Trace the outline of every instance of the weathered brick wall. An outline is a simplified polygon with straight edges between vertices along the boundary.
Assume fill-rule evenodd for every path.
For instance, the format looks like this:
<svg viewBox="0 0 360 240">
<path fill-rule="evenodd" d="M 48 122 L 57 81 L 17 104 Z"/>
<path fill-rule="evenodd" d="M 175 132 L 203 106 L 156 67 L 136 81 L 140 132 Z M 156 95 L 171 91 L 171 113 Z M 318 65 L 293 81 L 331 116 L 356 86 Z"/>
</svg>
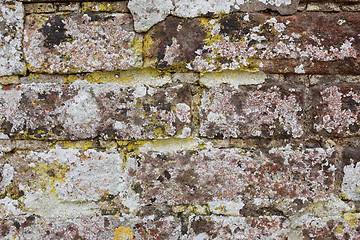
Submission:
<svg viewBox="0 0 360 240">
<path fill-rule="evenodd" d="M 0 1 L 0 239 L 297 239 L 360 239 L 360 0 L 139 0 L 104 2 L 77 2 L 42 0 Z"/>
</svg>

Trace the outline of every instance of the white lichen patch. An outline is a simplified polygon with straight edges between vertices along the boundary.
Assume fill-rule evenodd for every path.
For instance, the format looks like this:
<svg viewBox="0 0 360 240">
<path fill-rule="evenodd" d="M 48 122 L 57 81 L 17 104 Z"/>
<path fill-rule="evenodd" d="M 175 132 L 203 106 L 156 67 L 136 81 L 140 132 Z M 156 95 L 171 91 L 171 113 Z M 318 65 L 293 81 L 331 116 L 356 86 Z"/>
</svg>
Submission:
<svg viewBox="0 0 360 240">
<path fill-rule="evenodd" d="M 25 207 L 28 211 L 36 214 L 46 219 L 64 219 L 86 217 L 99 215 L 100 211 L 95 203 L 91 202 L 65 202 L 61 200 L 57 197 L 39 190 L 35 192 L 26 192 L 23 200 Z"/>
<path fill-rule="evenodd" d="M 219 201 L 212 201 L 208 203 L 211 213 L 221 215 L 239 216 L 239 212 L 245 205 L 240 199 L 238 202 L 234 201 L 227 201 L 221 200 Z"/>
<path fill-rule="evenodd" d="M 89 89 L 85 89 L 80 86 L 78 86 L 82 89 L 79 90 L 77 95 L 73 98 L 64 102 L 61 107 L 55 109 L 54 113 L 59 114 L 59 118 L 60 122 L 65 129 L 69 131 L 70 134 L 77 137 L 88 138 L 95 137 L 97 129 L 100 123 L 100 111 L 95 98 L 90 94 Z M 74 87 L 77 85 L 73 85 Z"/>
<path fill-rule="evenodd" d="M 172 0 L 136 0 L 134 1 L 129 1 L 128 6 L 133 16 L 134 20 L 134 26 L 135 30 L 139 32 L 143 32 L 149 30 L 152 26 L 166 18 L 170 12 L 174 7 Z"/>
<path fill-rule="evenodd" d="M 209 73 L 205 73 L 200 76 L 200 82 L 204 85 L 209 88 L 218 85 L 225 83 L 230 85 L 234 87 L 236 87 L 240 85 L 252 85 L 264 83 L 266 78 L 266 74 L 262 72 L 258 72 L 254 73 L 239 71 L 232 71 L 226 70 L 228 71 Z"/>
<path fill-rule="evenodd" d="M 65 175 L 63 181 L 59 180 L 54 183 L 55 191 L 57 195 L 60 199 L 72 201 L 94 201 L 98 200 L 106 193 L 115 195 L 121 192 L 124 192 L 126 188 L 125 181 L 125 176 L 122 167 L 123 162 L 119 153 L 107 153 L 89 149 L 83 152 L 75 149 L 65 149 L 58 148 L 45 152 L 30 152 L 26 159 L 36 160 L 48 164 L 55 162 L 68 167 Z"/>
<path fill-rule="evenodd" d="M 139 32 L 143 32 L 148 30 L 157 23 L 163 21 L 169 14 L 184 18 L 192 18 L 208 14 L 216 14 L 225 13 L 227 14 L 235 10 L 249 9 L 247 5 L 252 6 L 252 10 L 256 5 L 256 9 L 260 10 L 269 7 L 279 10 L 281 12 L 295 12 L 297 1 L 295 0 L 226 0 L 222 1 L 212 0 L 168 0 L 164 1 L 154 0 L 149 1 L 143 0 L 130 0 L 128 6 L 134 18 L 134 22 L 135 30 Z M 295 5 L 292 8 L 291 5 Z"/>
<path fill-rule="evenodd" d="M 0 4 L 0 76 L 16 74 L 21 74 L 25 72 L 25 64 L 22 59 L 23 56 L 22 51 L 23 22 L 24 14 L 24 10 L 23 6 L 21 2 L 7 2 L 2 1 Z"/>
<path fill-rule="evenodd" d="M 4 164 L 4 165 L 0 167 L 1 178 L 0 185 L 0 193 L 4 193 L 5 191 L 7 186 L 12 182 L 14 174 L 14 168 L 9 164 Z"/>
<path fill-rule="evenodd" d="M 355 163 L 351 163 L 350 165 L 344 166 L 344 171 L 343 184 L 341 189 L 343 194 L 346 199 L 357 201 L 360 200 L 360 162 Z"/>
</svg>

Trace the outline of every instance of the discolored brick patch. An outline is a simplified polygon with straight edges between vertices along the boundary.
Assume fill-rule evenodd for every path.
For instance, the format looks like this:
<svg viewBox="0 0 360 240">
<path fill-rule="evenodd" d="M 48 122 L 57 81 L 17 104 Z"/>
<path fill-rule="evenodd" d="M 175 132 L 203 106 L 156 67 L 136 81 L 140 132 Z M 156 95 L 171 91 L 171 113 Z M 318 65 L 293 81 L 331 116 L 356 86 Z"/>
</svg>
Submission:
<svg viewBox="0 0 360 240">
<path fill-rule="evenodd" d="M 24 45 L 24 51 L 29 70 L 33 72 L 60 73 L 67 73 L 90 72 L 98 70 L 125 70 L 134 67 L 139 67 L 142 63 L 141 51 L 142 43 L 141 45 L 142 37 L 133 32 L 131 16 L 127 14 L 116 13 L 112 14 L 99 13 L 79 14 L 78 13 L 65 14 L 48 14 L 28 15 L 25 20 Z"/>
<path fill-rule="evenodd" d="M 23 22 L 24 14 L 24 10 L 23 5 L 19 2 L 2 1 L 0 4 L 0 76 L 22 74 L 25 72 L 26 68 L 23 59 L 22 41 L 24 25 Z"/>
<path fill-rule="evenodd" d="M 123 227 L 129 224 L 120 219 L 110 216 L 103 216 L 83 218 L 71 219 L 64 221 L 45 219 L 40 218 L 34 215 L 25 215 L 21 216 L 0 219 L 0 236 L 4 239 L 114 239 L 114 233 L 116 228 L 128 230 L 127 232 L 131 232 L 130 227 Z"/>
<path fill-rule="evenodd" d="M 186 237 L 189 239 L 240 239 L 244 240 L 247 239 L 272 239 L 280 240 L 287 239 L 288 224 L 285 222 L 285 218 L 276 216 L 272 217 L 230 217 L 218 216 L 212 215 L 214 216 L 190 216 L 188 230 Z"/>
<path fill-rule="evenodd" d="M 25 139 L 82 139 L 93 138 L 99 135 L 106 139 L 112 138 L 125 139 L 150 139 L 177 136 L 181 138 L 188 137 L 191 133 L 191 93 L 188 85 L 176 85 L 165 88 L 154 88 L 144 85 L 137 85 L 133 87 L 123 87 L 119 84 L 112 83 L 104 84 L 89 84 L 85 82 L 79 81 L 71 85 L 59 85 L 51 83 L 25 84 L 14 86 L 2 87 L 0 91 L 0 113 L 1 117 L 0 128 L 3 133 L 11 137 Z"/>
<path fill-rule="evenodd" d="M 171 216 L 167 217 L 163 217 L 159 219 L 154 219 L 152 215 L 149 217 L 145 217 L 140 220 L 136 221 L 133 227 L 134 235 L 134 239 L 143 239 L 147 240 L 164 239 L 180 239 L 181 235 L 181 221 Z"/>
<path fill-rule="evenodd" d="M 324 219 L 313 217 L 306 220 L 303 224 L 302 231 L 303 239 L 312 239 L 316 240 L 327 239 L 360 239 L 360 230 L 358 226 L 359 219 L 359 215 L 354 213 L 344 213 L 343 219 L 339 218 L 335 219 Z"/>
<path fill-rule="evenodd" d="M 304 131 L 303 122 L 303 90 L 291 88 L 286 86 L 264 86 L 260 88 L 243 87 L 237 88 L 225 85 L 216 86 L 204 91 L 201 100 L 199 115 L 200 119 L 200 127 L 199 132 L 201 136 L 212 138 L 227 138 L 231 137 L 236 138 L 259 137 L 283 137 L 287 138 L 291 137 L 298 138 L 302 136 Z"/>
<path fill-rule="evenodd" d="M 278 208 L 284 202 L 283 210 L 292 214 L 310 202 L 325 199 L 334 193 L 334 184 L 336 167 L 332 149 L 327 150 L 320 148 L 309 149 L 299 148 L 293 148 L 289 146 L 266 150 L 255 150 L 249 151 L 238 149 L 218 149 L 214 148 L 194 151 L 162 152 L 141 152 L 139 156 L 129 161 L 129 173 L 133 178 L 132 188 L 139 196 L 142 204 L 164 204 L 173 205 L 190 204 L 194 205 L 209 204 L 211 210 L 224 209 L 226 214 L 227 210 L 239 214 L 242 208 L 248 209 L 253 207 L 255 212 L 265 207 L 271 207 Z"/>
<path fill-rule="evenodd" d="M 352 136 L 360 134 L 360 87 L 357 85 L 337 85 L 333 86 L 327 86 L 316 88 L 313 92 L 314 99 L 313 103 L 314 111 L 314 126 L 313 124 L 314 131 L 324 135 L 337 136 Z"/>
<path fill-rule="evenodd" d="M 239 69 L 249 71 L 255 71 L 260 70 L 271 73 L 312 73 L 325 74 L 346 73 L 359 74 L 359 54 L 360 44 L 358 36 L 360 23 L 357 14 L 348 12 L 333 14 L 313 13 L 301 13 L 291 16 L 280 16 L 272 17 L 261 13 L 247 14 L 234 13 L 215 19 L 188 19 L 168 18 L 151 29 L 147 35 L 146 54 L 149 64 L 153 64 L 160 68 L 186 68 L 192 70 L 205 72 L 214 71 Z"/>
</svg>

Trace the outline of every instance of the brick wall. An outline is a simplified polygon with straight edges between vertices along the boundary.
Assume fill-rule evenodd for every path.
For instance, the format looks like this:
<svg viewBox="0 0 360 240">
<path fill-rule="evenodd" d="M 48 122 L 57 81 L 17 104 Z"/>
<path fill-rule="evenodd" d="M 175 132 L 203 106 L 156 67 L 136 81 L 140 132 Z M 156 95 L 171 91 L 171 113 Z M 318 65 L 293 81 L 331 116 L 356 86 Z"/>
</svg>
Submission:
<svg viewBox="0 0 360 240">
<path fill-rule="evenodd" d="M 13 1 L 2 0 L 0 7 L 0 238 L 7 239 L 231 239 L 360 239 L 360 2 L 356 0 L 225 0 L 139 0 L 104 2 L 37 1 L 33 0 Z"/>
</svg>

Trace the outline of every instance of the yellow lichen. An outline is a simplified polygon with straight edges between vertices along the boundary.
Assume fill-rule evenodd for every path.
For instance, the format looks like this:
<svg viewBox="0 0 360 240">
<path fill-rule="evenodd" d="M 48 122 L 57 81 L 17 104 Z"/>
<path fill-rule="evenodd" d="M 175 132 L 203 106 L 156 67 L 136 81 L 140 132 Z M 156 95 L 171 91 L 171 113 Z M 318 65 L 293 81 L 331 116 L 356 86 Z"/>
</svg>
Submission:
<svg viewBox="0 0 360 240">
<path fill-rule="evenodd" d="M 344 216 L 344 220 L 348 222 L 349 222 L 350 226 L 353 228 L 357 226 L 359 217 L 360 217 L 360 214 L 358 213 L 345 213 Z"/>
<path fill-rule="evenodd" d="M 334 230 L 334 234 L 341 234 L 342 236 L 343 232 L 343 226 L 342 225 L 338 225 Z"/>
<path fill-rule="evenodd" d="M 134 239 L 134 235 L 131 231 L 131 228 L 127 227 L 119 226 L 121 227 L 115 228 L 114 233 L 114 240 L 132 240 Z"/>
</svg>

